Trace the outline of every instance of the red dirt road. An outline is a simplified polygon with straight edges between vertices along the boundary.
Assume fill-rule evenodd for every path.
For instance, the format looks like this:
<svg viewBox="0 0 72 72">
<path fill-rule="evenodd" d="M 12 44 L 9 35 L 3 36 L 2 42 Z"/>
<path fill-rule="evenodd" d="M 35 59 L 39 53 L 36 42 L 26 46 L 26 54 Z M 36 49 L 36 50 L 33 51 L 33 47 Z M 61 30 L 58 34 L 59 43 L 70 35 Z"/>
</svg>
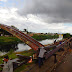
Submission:
<svg viewBox="0 0 72 72">
<path fill-rule="evenodd" d="M 62 63 L 57 66 L 52 72 L 72 72 L 72 52 L 68 54 L 67 54 L 65 58 L 64 58 Z"/>
</svg>

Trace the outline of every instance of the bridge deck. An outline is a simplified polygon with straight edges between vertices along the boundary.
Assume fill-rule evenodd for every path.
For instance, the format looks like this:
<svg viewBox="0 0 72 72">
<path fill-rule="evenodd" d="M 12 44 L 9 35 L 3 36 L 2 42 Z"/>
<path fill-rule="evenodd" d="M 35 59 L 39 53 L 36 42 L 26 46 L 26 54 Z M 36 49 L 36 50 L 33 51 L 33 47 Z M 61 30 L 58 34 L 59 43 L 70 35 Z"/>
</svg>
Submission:
<svg viewBox="0 0 72 72">
<path fill-rule="evenodd" d="M 53 71 L 55 67 L 59 66 L 61 60 L 62 63 L 64 61 L 62 60 L 66 57 L 64 56 L 69 53 L 68 49 L 68 45 L 66 44 L 64 47 L 65 51 L 57 52 L 56 51 L 57 57 L 58 62 L 55 64 L 54 63 L 54 56 L 52 56 L 45 61 L 44 60 L 44 65 L 40 68 L 39 69 L 38 64 L 33 64 L 29 67 L 28 65 L 28 68 L 21 72 L 52 72 Z"/>
<path fill-rule="evenodd" d="M 54 67 L 55 63 L 54 65 L 53 59 L 54 59 L 52 55 L 56 53 L 57 53 L 57 52 L 60 48 L 66 46 L 64 45 L 68 44 L 69 41 L 72 40 L 72 38 L 70 38 L 64 41 L 60 44 L 57 45 L 56 48 L 51 50 L 47 52 L 46 57 L 47 61 L 45 61 L 45 65 L 40 69 L 39 70 L 38 66 L 32 66 L 36 68 L 32 68 L 29 72 L 36 72 L 34 71 L 39 72 L 47 72 L 45 71 L 50 72 L 51 72 L 51 71 Z M 22 32 L 10 26 L 0 24 L 0 27 L 5 30 L 14 35 L 20 39 L 32 48 L 32 49 L 37 50 L 38 50 L 39 47 L 44 47 L 45 49 L 44 45 L 43 45 L 34 39 L 27 35 L 22 33 Z M 61 59 L 59 58 L 64 57 L 62 56 L 61 55 L 64 55 L 67 51 L 67 47 L 63 48 L 66 50 L 63 52 L 63 54 L 60 53 L 60 56 L 59 56 L 56 58 Z M 60 63 L 58 61 L 56 65 Z M 49 48 L 48 47 L 48 49 L 49 49 Z M 49 59 L 48 60 L 48 58 L 49 58 Z M 58 54 L 58 55 L 59 55 L 59 54 Z"/>
<path fill-rule="evenodd" d="M 61 63 L 51 72 L 72 72 L 72 52 L 70 53 L 68 53 Z"/>
<path fill-rule="evenodd" d="M 38 48 L 43 46 L 44 48 L 44 45 L 43 45 L 37 41 L 26 34 L 25 34 L 17 29 L 10 26 L 5 25 L 1 24 L 0 23 L 0 28 L 1 28 L 7 31 L 15 36 L 21 40 L 32 48 L 32 49 L 37 50 Z"/>
</svg>

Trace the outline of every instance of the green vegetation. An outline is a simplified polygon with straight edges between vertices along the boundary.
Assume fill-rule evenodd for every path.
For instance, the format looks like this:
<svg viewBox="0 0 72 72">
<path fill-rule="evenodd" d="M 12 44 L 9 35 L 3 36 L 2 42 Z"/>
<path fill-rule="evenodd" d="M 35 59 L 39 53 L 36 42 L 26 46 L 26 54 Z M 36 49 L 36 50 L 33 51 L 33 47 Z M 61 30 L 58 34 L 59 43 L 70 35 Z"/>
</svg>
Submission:
<svg viewBox="0 0 72 72">
<path fill-rule="evenodd" d="M 8 55 L 9 57 L 9 59 L 13 59 L 17 58 L 17 57 L 13 50 L 11 49 L 8 53 L 2 56 L 0 56 L 0 64 L 4 63 L 3 62 L 2 58 L 3 60 L 4 58 L 4 56 Z M 3 69 L 1 68 L 0 68 L 1 71 Z"/>
<path fill-rule="evenodd" d="M 20 54 L 26 56 L 32 56 L 34 52 L 34 50 L 32 49 L 30 50 L 25 51 L 21 52 L 17 52 Z"/>
<path fill-rule="evenodd" d="M 4 62 L 1 60 L 5 57 L 4 56 L 8 55 L 9 57 L 9 59 L 13 59 L 17 58 L 16 54 L 20 54 L 26 56 L 32 56 L 34 52 L 34 50 L 32 50 L 32 49 L 27 51 L 17 52 L 16 53 L 11 49 L 8 53 L 2 56 L 0 56 L 0 64 Z"/>
<path fill-rule="evenodd" d="M 8 37 L 0 36 L 0 45 L 7 45 L 8 43 L 8 45 L 12 44 L 16 44 L 17 43 L 22 41 L 15 37 Z M 10 59 L 14 59 L 17 58 L 16 54 L 21 54 L 27 56 L 32 56 L 34 52 L 34 50 L 30 49 L 32 50 L 20 52 L 14 53 L 15 52 L 11 49 L 6 55 L 8 55 Z M 34 35 L 33 38 L 37 39 L 35 40 L 40 40 L 49 39 L 58 38 L 58 35 L 50 36 L 52 35 Z M 25 64 L 27 65 L 23 65 L 15 70 L 14 72 L 19 72 L 25 69 L 29 64 Z M 2 59 L 3 59 L 5 55 L 4 56 L 0 56 L 0 64 L 4 62 L 3 61 Z M 2 69 L 1 67 L 0 70 Z"/>
<path fill-rule="evenodd" d="M 40 41 L 41 40 L 50 39 L 54 39 L 60 37 L 56 34 L 57 35 L 38 35 L 34 34 L 32 37 L 35 39 Z"/>
<path fill-rule="evenodd" d="M 33 65 L 34 62 L 31 63 L 23 64 L 23 65 L 14 70 L 14 72 L 21 72 L 22 70 L 22 72 L 26 71 L 26 68 L 30 67 L 32 63 Z M 28 70 L 29 70 L 29 69 L 28 68 Z"/>
<path fill-rule="evenodd" d="M 3 60 L 1 60 L 5 57 L 4 56 L 8 55 L 9 57 L 9 59 L 13 59 L 17 58 L 16 54 L 21 54 L 25 56 L 32 56 L 34 52 L 34 50 L 32 50 L 32 49 L 27 51 L 19 52 L 13 53 L 15 52 L 11 49 L 8 53 L 3 56 L 0 56 L 0 64 L 4 63 L 3 62 Z M 20 72 L 20 71 L 25 69 L 29 64 L 25 64 L 27 65 L 23 65 L 16 69 L 14 72 Z M 0 70 L 2 69 L 1 67 Z"/>
<path fill-rule="evenodd" d="M 5 30 L 1 29 L 0 30 L 0 36 L 1 34 L 6 35 L 13 35 L 11 34 Z"/>
<path fill-rule="evenodd" d="M 9 59 L 13 59 L 17 58 L 17 57 L 13 50 L 11 49 L 8 53 L 2 56 L 0 56 L 0 64 L 4 62 L 3 61 L 2 59 L 4 58 L 4 56 L 8 55 L 9 57 Z"/>
<path fill-rule="evenodd" d="M 26 69 L 26 68 L 32 64 L 33 64 L 33 62 L 31 63 L 23 64 L 23 65 L 14 70 L 14 72 L 21 72 L 21 71 Z M 20 54 L 21 54 L 25 56 L 32 56 L 34 52 L 35 51 L 31 49 L 31 50 L 20 52 L 17 53 Z"/>
<path fill-rule="evenodd" d="M 11 44 L 21 42 L 21 40 L 15 37 L 8 37 L 0 36 L 0 45 L 4 45 L 9 44 L 7 45 Z"/>
<path fill-rule="evenodd" d="M 72 37 L 72 35 L 69 34 L 71 33 L 65 33 L 67 34 L 63 34 L 63 38 L 68 38 Z"/>
</svg>

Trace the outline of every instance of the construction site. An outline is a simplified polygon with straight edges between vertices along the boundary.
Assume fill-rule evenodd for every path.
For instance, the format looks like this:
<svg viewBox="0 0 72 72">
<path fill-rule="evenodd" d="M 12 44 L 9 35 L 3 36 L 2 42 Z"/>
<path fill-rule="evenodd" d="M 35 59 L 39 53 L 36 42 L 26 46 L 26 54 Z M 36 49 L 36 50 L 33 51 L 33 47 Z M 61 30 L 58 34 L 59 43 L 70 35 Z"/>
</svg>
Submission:
<svg viewBox="0 0 72 72">
<path fill-rule="evenodd" d="M 46 51 L 43 62 L 43 66 L 42 64 L 40 68 L 37 61 L 36 64 L 32 59 L 32 57 L 25 56 L 18 54 L 17 53 L 18 58 L 12 60 L 12 61 L 14 64 L 14 70 L 27 63 L 33 63 L 31 65 L 27 67 L 24 71 L 20 71 L 23 72 L 71 72 L 72 68 L 71 69 L 72 65 L 71 63 L 72 63 L 71 59 L 72 61 L 72 56 L 71 58 L 72 54 L 72 49 L 71 51 L 72 43 L 72 38 L 66 38 L 52 44 L 48 45 L 43 45 L 36 40 L 26 34 L 23 33 L 15 28 L 13 28 L 13 27 L 1 24 L 0 23 L 0 28 L 1 28 L 7 31 L 15 36 L 25 43 L 32 48 L 35 52 L 36 55 L 38 51 L 39 54 L 38 50 L 41 49 L 45 49 Z M 37 59 L 38 61 L 38 58 Z"/>
</svg>

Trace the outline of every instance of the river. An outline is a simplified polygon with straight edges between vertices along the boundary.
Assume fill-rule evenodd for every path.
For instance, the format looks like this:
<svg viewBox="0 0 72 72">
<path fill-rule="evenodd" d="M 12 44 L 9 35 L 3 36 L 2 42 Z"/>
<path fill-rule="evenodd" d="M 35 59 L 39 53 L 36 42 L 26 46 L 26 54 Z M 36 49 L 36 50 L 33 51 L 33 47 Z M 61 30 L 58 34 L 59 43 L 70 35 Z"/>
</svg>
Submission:
<svg viewBox="0 0 72 72">
<path fill-rule="evenodd" d="M 16 46 L 18 48 L 14 50 L 16 51 L 14 52 L 18 52 L 27 50 L 31 49 L 29 46 L 23 43 L 18 43 Z M 40 41 L 39 42 L 44 45 L 49 44 L 51 44 L 55 41 L 53 40 L 59 41 L 57 40 L 61 40 L 61 38 L 57 38 L 59 39 L 48 39 Z M 1 56 L 7 53 L 8 52 L 2 51 L 4 52 L 0 51 L 0 56 Z M 8 45 L 7 48 L 8 50 Z M 5 49 L 6 51 L 6 46 Z M 1 49 L 3 49 L 2 47 Z M 13 48 L 11 48 L 13 49 L 15 48 Z M 13 46 L 14 47 L 15 45 Z M 9 45 L 9 47 L 10 47 L 10 46 Z M 9 49 L 10 51 L 10 48 Z"/>
<path fill-rule="evenodd" d="M 27 50 L 31 49 L 29 46 L 23 43 L 20 43 L 16 46 L 19 48 L 15 51 L 17 52 Z M 51 44 L 55 41 L 53 40 L 59 41 L 57 40 L 61 40 L 61 38 L 57 38 L 59 39 L 48 39 L 40 41 L 39 42 L 44 45 L 49 44 Z"/>
</svg>

